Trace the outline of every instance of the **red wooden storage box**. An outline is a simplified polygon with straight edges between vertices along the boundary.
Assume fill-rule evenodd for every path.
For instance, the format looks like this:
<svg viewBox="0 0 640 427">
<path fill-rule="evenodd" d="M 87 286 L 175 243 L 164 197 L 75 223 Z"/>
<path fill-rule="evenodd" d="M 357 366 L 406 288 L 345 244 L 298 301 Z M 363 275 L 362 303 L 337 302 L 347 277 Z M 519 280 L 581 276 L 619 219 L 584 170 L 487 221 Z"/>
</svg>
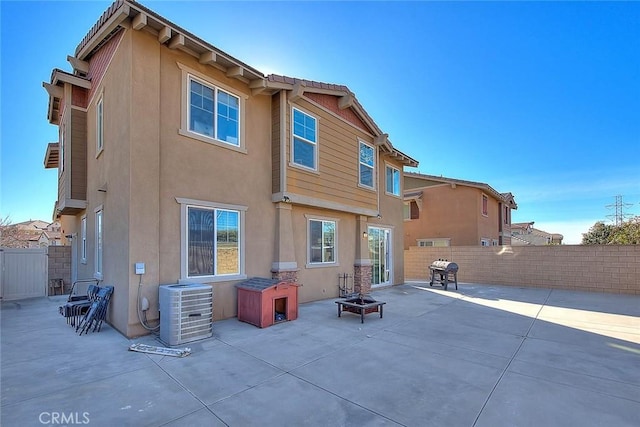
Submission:
<svg viewBox="0 0 640 427">
<path fill-rule="evenodd" d="M 270 326 L 278 322 L 295 320 L 298 315 L 298 283 L 276 279 L 269 279 L 256 277 L 237 284 L 238 297 L 238 320 L 263 328 Z"/>
</svg>

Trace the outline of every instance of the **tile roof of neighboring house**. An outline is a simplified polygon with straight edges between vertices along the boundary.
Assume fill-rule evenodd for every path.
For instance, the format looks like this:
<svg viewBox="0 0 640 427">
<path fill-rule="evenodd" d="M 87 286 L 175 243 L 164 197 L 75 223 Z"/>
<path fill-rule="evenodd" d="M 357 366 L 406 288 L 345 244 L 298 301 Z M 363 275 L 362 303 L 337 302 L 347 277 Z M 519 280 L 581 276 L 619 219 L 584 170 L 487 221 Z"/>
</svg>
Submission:
<svg viewBox="0 0 640 427">
<path fill-rule="evenodd" d="M 478 188 L 489 193 L 498 200 L 509 204 L 511 209 L 517 209 L 517 205 L 514 198 L 513 194 L 509 192 L 507 193 L 501 193 L 492 188 L 491 186 L 485 183 L 438 176 L 424 174 L 412 172 L 405 172 L 405 176 L 422 179 L 447 184 L 452 184 Z"/>
</svg>

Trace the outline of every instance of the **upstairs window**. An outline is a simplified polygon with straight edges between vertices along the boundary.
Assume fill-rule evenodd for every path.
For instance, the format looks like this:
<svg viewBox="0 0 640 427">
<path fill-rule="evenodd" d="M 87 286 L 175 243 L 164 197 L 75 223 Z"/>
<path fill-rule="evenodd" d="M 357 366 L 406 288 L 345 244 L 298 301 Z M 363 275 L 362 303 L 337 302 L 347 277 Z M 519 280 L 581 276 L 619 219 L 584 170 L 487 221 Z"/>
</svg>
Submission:
<svg viewBox="0 0 640 427">
<path fill-rule="evenodd" d="M 97 103 L 96 108 L 96 156 L 100 154 L 104 147 L 104 128 L 103 105 L 103 98 L 100 98 Z"/>
<path fill-rule="evenodd" d="M 375 151 L 373 147 L 363 142 L 360 142 L 359 149 L 359 184 L 366 187 L 373 189 L 374 187 L 375 156 Z"/>
<path fill-rule="evenodd" d="M 482 197 L 482 215 L 484 216 L 488 216 L 488 198 L 487 196 L 483 194 Z"/>
<path fill-rule="evenodd" d="M 292 156 L 294 164 L 308 168 L 313 170 L 317 170 L 317 119 L 293 107 L 293 151 Z"/>
<path fill-rule="evenodd" d="M 386 165 L 386 192 L 396 196 L 400 196 L 400 171 L 393 167 Z"/>
<path fill-rule="evenodd" d="M 189 76 L 189 108 L 188 131 L 235 146 L 240 146 L 240 102 L 239 98 L 223 90 Z"/>
</svg>

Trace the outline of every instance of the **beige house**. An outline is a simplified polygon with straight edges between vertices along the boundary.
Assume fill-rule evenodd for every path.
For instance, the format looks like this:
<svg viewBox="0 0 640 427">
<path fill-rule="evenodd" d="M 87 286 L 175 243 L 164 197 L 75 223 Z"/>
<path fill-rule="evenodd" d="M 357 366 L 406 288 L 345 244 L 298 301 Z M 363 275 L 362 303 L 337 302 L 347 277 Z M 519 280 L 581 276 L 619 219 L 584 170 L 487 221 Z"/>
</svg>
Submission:
<svg viewBox="0 0 640 427">
<path fill-rule="evenodd" d="M 558 233 L 550 233 L 533 227 L 534 222 L 512 223 L 511 230 L 512 235 L 511 244 L 515 246 L 529 246 L 558 245 L 562 244 L 563 235 Z"/>
<path fill-rule="evenodd" d="M 411 246 L 491 246 L 511 244 L 511 210 L 517 208 L 513 195 L 509 193 L 499 193 L 488 184 L 416 173 L 405 173 L 404 182 L 405 215 L 404 234 L 404 245 L 406 250 Z"/>
<path fill-rule="evenodd" d="M 117 1 L 106 11 L 68 59 L 74 72 L 53 69 L 51 80 L 44 85 L 49 94 L 48 121 L 59 126 L 59 141 L 48 145 L 44 166 L 58 169 L 58 198 L 55 210 L 67 234 L 73 235 L 73 279 L 96 278 L 115 287 L 109 314 L 110 322 L 129 338 L 146 333 L 137 318 L 138 291 L 151 302 L 147 317 L 153 325 L 158 319 L 158 285 L 176 283 L 206 283 L 214 288 L 214 320 L 237 315 L 236 283 L 250 277 L 273 277 L 297 280 L 300 303 L 338 296 L 338 274 L 353 274 L 356 290 L 367 291 L 372 287 L 403 283 L 403 166 L 417 166 L 417 162 L 394 147 L 346 86 L 264 74 L 204 41 L 134 1 Z M 135 275 L 134 263 L 145 263 L 145 274 Z"/>
</svg>

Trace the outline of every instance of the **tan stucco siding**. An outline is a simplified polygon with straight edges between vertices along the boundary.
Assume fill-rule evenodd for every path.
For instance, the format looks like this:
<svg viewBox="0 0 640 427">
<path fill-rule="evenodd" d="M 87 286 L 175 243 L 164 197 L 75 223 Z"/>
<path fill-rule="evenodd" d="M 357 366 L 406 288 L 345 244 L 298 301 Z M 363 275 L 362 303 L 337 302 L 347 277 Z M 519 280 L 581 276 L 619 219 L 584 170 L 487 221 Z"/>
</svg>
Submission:
<svg viewBox="0 0 640 427">
<path fill-rule="evenodd" d="M 255 276 L 268 277 L 273 260 L 275 233 L 275 209 L 271 201 L 272 185 L 272 148 L 271 97 L 263 95 L 251 96 L 247 85 L 238 80 L 226 77 L 224 73 L 212 67 L 200 64 L 196 59 L 180 52 L 157 46 L 159 54 L 159 133 L 159 175 L 155 184 L 158 188 L 159 223 L 158 278 L 154 285 L 153 293 L 157 293 L 157 285 L 175 283 L 180 280 L 181 268 L 181 207 L 175 198 L 181 198 L 243 206 L 247 207 L 245 215 L 245 229 L 240 231 L 245 235 L 244 263 L 247 277 Z M 244 138 L 246 153 L 212 144 L 180 134 L 182 111 L 181 103 L 183 75 L 178 63 L 204 76 L 212 83 L 231 88 L 239 96 L 244 97 L 244 111 L 240 116 L 244 122 Z M 214 320 L 236 316 L 236 293 L 233 281 L 213 283 L 214 293 Z"/>
<path fill-rule="evenodd" d="M 292 214 L 293 222 L 293 229 L 296 261 L 299 269 L 298 280 L 302 285 L 299 289 L 299 299 L 301 303 L 320 299 L 338 297 L 338 275 L 344 273 L 353 274 L 355 249 L 355 216 L 347 213 L 334 211 L 294 206 Z M 308 222 L 310 218 L 336 221 L 337 231 L 337 263 L 333 265 L 317 266 L 308 266 Z"/>
<path fill-rule="evenodd" d="M 70 153 L 72 169 L 70 170 L 71 178 L 71 190 L 70 195 L 72 199 L 85 200 L 87 193 L 87 171 L 86 167 L 87 155 L 87 121 L 86 112 L 71 107 L 70 134 L 68 156 Z"/>
<path fill-rule="evenodd" d="M 327 201 L 344 204 L 363 209 L 377 209 L 377 197 L 376 192 L 358 186 L 359 176 L 359 139 L 372 145 L 372 137 L 363 131 L 340 119 L 323 109 L 301 98 L 294 105 L 303 111 L 314 116 L 318 119 L 318 171 L 309 171 L 291 165 L 291 115 L 292 105 L 288 104 L 287 119 L 287 157 L 289 165 L 287 172 L 287 190 L 290 192 Z"/>
</svg>

